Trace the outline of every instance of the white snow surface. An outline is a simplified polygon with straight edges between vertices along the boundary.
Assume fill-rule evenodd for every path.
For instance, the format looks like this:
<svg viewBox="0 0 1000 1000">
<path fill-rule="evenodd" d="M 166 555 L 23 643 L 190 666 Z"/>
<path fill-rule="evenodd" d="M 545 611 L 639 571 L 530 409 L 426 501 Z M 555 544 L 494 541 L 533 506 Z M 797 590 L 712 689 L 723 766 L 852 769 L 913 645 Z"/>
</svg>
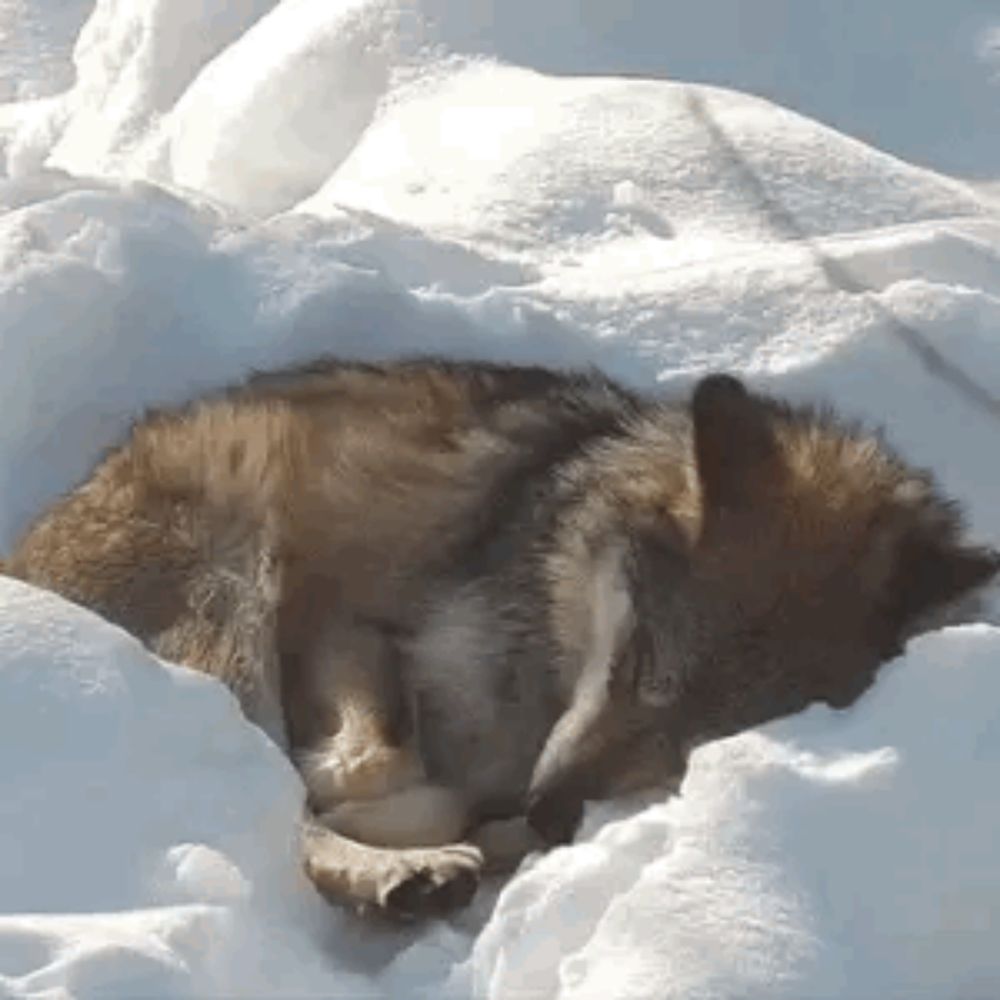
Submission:
<svg viewBox="0 0 1000 1000">
<path fill-rule="evenodd" d="M 44 506 L 75 483 L 145 407 L 174 402 L 259 369 L 330 352 L 365 358 L 420 352 L 600 367 L 638 387 L 682 392 L 700 372 L 724 368 L 790 398 L 820 398 L 875 425 L 962 501 L 977 539 L 1000 543 L 997 397 L 1000 393 L 1000 13 L 976 0 L 883 0 L 881 4 L 722 0 L 551 0 L 244 0 L 0 0 L 0 209 L 0 553 Z M 156 659 L 120 630 L 54 596 L 0 578 L 0 997 L 264 996 L 745 1000 L 993 1000 L 1000 995 L 1000 801 L 1000 621 L 995 594 L 986 596 L 976 622 L 920 637 L 850 711 L 817 708 L 697 751 L 679 798 L 595 805 L 574 845 L 534 859 L 453 919 L 407 930 L 371 926 L 319 902 L 297 868 L 294 834 L 303 791 L 293 769 L 217 683 Z"/>
</svg>

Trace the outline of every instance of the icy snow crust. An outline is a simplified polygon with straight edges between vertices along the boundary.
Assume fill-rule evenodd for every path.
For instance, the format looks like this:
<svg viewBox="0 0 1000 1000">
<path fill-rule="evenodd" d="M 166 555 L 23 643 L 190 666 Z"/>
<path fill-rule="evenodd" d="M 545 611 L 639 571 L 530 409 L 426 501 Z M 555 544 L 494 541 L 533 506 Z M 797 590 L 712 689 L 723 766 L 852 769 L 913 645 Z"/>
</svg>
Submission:
<svg viewBox="0 0 1000 1000">
<path fill-rule="evenodd" d="M 767 66 L 739 38 L 751 27 L 732 0 L 681 3 L 617 4 L 264 0 L 209 5 L 190 0 L 0 0 L 1 94 L 21 100 L 0 106 L 0 553 L 41 508 L 79 479 L 139 413 L 263 368 L 329 352 L 364 358 L 418 351 L 601 367 L 637 386 L 681 391 L 702 371 L 726 367 L 789 397 L 825 397 L 846 413 L 885 425 L 892 441 L 965 503 L 976 536 L 1000 542 L 997 422 L 984 403 L 927 367 L 906 336 L 917 334 L 994 397 L 1000 392 L 1000 219 L 987 191 L 925 168 L 932 162 L 983 180 L 1000 177 L 995 116 L 1000 22 L 970 0 L 952 3 L 946 32 L 935 1 L 857 5 L 760 3 L 760 21 L 787 31 Z M 55 597 L 0 578 L 0 996 L 267 996 L 560 998 L 993 1000 L 999 994 L 1000 830 L 1000 634 L 995 597 L 975 623 L 917 639 L 855 708 L 839 714 L 820 707 L 697 752 L 680 798 L 593 807 L 577 844 L 529 861 L 505 888 L 491 887 L 455 920 L 409 930 L 374 929 L 318 901 L 296 867 L 294 823 L 303 793 L 294 770 L 215 682 L 157 660 L 123 632 Z M 935 87 L 923 106 L 899 109 L 879 89 L 849 94 L 842 74 L 820 93 L 806 69 L 833 17 L 848 65 L 920 66 Z M 759 92 L 874 141 L 888 153 L 749 93 L 679 82 L 681 75 Z M 888 33 L 890 7 L 904 19 L 906 43 Z M 941 109 L 949 100 L 957 128 L 946 143 Z M 479 58 L 476 52 L 523 60 L 534 69 Z M 638 67 L 671 80 L 613 76 Z"/>
</svg>

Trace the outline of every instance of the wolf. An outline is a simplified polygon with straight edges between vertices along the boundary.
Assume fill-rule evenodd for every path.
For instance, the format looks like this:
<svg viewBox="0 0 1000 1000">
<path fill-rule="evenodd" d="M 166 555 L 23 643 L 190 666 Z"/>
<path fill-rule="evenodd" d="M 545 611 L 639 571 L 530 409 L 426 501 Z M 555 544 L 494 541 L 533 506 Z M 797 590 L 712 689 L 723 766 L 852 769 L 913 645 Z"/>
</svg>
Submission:
<svg viewBox="0 0 1000 1000">
<path fill-rule="evenodd" d="M 879 438 L 815 408 L 798 408 L 750 391 L 732 375 L 708 375 L 681 402 L 645 398 L 598 373 L 424 359 L 365 365 L 326 358 L 300 368 L 266 373 L 180 408 L 148 413 L 90 475 L 26 530 L 5 571 L 83 604 L 138 636 L 158 655 L 220 678 L 238 696 L 245 714 L 284 747 L 301 772 L 307 795 L 301 842 L 304 869 L 329 899 L 406 917 L 444 913 L 469 901 L 484 871 L 508 868 L 527 851 L 571 840 L 586 802 L 648 788 L 677 789 L 693 747 L 820 702 L 849 706 L 926 616 L 973 591 L 1000 569 L 1000 553 L 966 542 L 956 505 L 941 496 L 928 473 L 907 466 Z"/>
</svg>

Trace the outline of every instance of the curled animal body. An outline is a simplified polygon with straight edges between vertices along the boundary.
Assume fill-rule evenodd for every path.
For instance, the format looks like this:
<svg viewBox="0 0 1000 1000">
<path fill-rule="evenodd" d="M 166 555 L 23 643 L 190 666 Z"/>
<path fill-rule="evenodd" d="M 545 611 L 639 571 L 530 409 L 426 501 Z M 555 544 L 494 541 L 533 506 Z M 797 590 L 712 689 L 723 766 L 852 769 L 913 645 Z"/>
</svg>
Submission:
<svg viewBox="0 0 1000 1000">
<path fill-rule="evenodd" d="M 997 553 L 965 542 L 955 506 L 940 496 L 928 474 L 907 466 L 874 437 L 821 412 L 756 395 L 728 375 L 704 377 L 688 399 L 673 402 L 641 397 L 599 374 L 422 359 L 373 366 L 325 359 L 302 368 L 258 375 L 239 387 L 142 419 L 84 483 L 36 520 L 13 551 L 6 572 L 66 595 L 135 633 L 158 654 L 220 678 L 237 694 L 247 715 L 284 746 L 302 773 L 308 796 L 302 848 L 306 871 L 326 896 L 406 915 L 440 913 L 468 901 L 485 866 L 500 868 L 530 848 L 571 839 L 585 801 L 646 787 L 676 787 L 693 746 L 822 701 L 841 707 L 855 700 L 922 618 L 986 581 L 1000 565 Z"/>
</svg>

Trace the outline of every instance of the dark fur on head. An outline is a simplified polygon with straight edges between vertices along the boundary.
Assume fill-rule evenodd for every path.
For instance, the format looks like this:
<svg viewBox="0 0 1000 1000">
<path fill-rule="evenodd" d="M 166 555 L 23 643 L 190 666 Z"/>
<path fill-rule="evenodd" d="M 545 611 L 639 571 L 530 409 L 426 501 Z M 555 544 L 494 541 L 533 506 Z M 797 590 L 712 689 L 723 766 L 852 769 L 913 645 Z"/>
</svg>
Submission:
<svg viewBox="0 0 1000 1000">
<path fill-rule="evenodd" d="M 929 474 L 906 465 L 879 438 L 820 409 L 793 406 L 750 392 L 731 375 L 712 375 L 696 385 L 686 420 L 673 407 L 649 411 L 622 439 L 602 444 L 597 456 L 581 463 L 582 494 L 597 497 L 570 526 L 573 534 L 607 522 L 601 504 L 611 497 L 629 543 L 626 563 L 634 621 L 610 671 L 608 700 L 580 704 L 590 719 L 566 724 L 534 773 L 531 817 L 547 837 L 564 838 L 575 826 L 583 799 L 601 797 L 657 774 L 681 776 L 691 747 L 803 709 L 815 700 L 846 708 L 870 685 L 880 664 L 898 653 L 924 617 L 988 580 L 1000 567 L 999 553 L 963 543 L 959 509 L 939 495 Z"/>
<path fill-rule="evenodd" d="M 838 421 L 828 412 L 796 407 L 750 393 L 731 376 L 711 376 L 698 383 L 692 398 L 692 436 L 702 503 L 701 531 L 690 553 L 691 576 L 714 594 L 727 619 L 713 622 L 711 646 L 727 635 L 738 639 L 739 656 L 722 657 L 721 676 L 709 674 L 694 688 L 725 683 L 746 697 L 731 719 L 719 719 L 727 731 L 762 721 L 821 697 L 834 705 L 849 705 L 872 679 L 878 663 L 896 653 L 923 616 L 986 582 L 1000 567 L 1000 554 L 991 549 L 963 544 L 959 508 L 939 495 L 929 473 L 906 466 L 877 436 Z M 795 650 L 787 662 L 800 666 L 794 673 L 782 664 L 784 649 Z M 753 679 L 754 660 L 764 676 Z"/>
</svg>

